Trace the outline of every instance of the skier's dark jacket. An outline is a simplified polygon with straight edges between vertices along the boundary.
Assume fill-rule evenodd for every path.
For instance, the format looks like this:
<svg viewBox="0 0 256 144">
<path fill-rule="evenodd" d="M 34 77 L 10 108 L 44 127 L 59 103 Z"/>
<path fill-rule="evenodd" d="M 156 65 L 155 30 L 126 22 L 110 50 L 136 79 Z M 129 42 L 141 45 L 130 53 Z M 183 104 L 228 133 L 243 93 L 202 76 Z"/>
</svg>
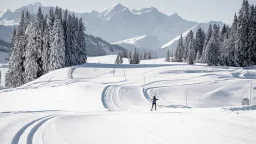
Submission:
<svg viewBox="0 0 256 144">
<path fill-rule="evenodd" d="M 156 104 L 157 99 L 158 100 L 154 95 L 152 103 L 155 104 Z"/>
</svg>

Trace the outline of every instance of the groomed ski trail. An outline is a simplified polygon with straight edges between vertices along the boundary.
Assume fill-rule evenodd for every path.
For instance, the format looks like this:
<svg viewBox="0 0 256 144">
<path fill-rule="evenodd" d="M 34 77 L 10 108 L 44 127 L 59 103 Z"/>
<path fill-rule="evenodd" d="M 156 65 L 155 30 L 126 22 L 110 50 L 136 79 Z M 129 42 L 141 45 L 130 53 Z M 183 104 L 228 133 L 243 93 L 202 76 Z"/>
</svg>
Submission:
<svg viewBox="0 0 256 144">
<path fill-rule="evenodd" d="M 111 111 L 126 111 L 133 110 L 150 109 L 150 102 L 145 98 L 142 87 L 134 86 L 123 86 L 113 85 L 107 87 L 103 94 L 103 105 L 105 105 L 107 109 L 108 109 Z"/>
<path fill-rule="evenodd" d="M 48 121 L 58 116 L 56 115 L 47 115 L 49 116 L 42 117 L 32 121 L 23 126 L 15 135 L 12 140 L 11 144 L 31 144 L 35 143 L 39 144 L 43 144 L 42 134 L 39 129 Z M 38 133 L 40 134 L 37 134 Z"/>
</svg>

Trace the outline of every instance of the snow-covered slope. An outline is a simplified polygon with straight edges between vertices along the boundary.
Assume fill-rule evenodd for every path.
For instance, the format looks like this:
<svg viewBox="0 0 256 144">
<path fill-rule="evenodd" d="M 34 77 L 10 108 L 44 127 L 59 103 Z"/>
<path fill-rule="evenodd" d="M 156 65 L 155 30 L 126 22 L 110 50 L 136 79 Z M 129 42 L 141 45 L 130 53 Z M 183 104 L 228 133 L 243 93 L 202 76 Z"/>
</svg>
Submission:
<svg viewBox="0 0 256 144">
<path fill-rule="evenodd" d="M 159 103 L 166 106 L 173 105 L 185 105 L 185 91 L 187 88 L 188 102 L 190 107 L 210 107 L 227 106 L 240 105 L 241 98 L 249 96 L 248 89 L 250 83 L 254 82 L 256 71 L 253 69 L 245 70 L 237 68 L 217 67 L 209 67 L 202 65 L 196 65 L 192 66 L 181 63 L 164 63 L 164 59 L 150 60 L 143 60 L 140 65 L 127 65 L 129 60 L 125 59 L 124 60 L 125 65 L 113 65 L 116 57 L 115 55 L 111 56 L 91 57 L 88 58 L 88 64 L 74 67 L 74 71 L 71 71 L 73 79 L 70 79 L 70 73 L 71 68 L 66 68 L 55 71 L 45 75 L 40 78 L 21 87 L 16 89 L 5 90 L 0 93 L 0 111 L 7 111 L 28 110 L 32 109 L 37 110 L 70 110 L 87 111 L 88 106 L 84 107 L 82 103 L 77 103 L 80 98 L 87 98 L 87 93 L 89 98 L 94 98 L 98 99 L 102 96 L 104 88 L 110 85 L 122 86 L 119 88 L 126 88 L 126 86 L 137 87 L 142 87 L 144 91 L 143 95 L 147 98 L 155 94 L 160 98 Z M 76 107 L 67 106 L 67 102 L 75 95 L 68 95 L 73 91 L 78 92 L 76 101 L 73 103 Z M 6 105 L 14 98 L 19 95 L 22 95 L 17 104 L 10 106 Z M 45 96 L 45 102 L 52 103 L 52 105 L 46 105 L 40 101 L 40 103 L 33 100 L 41 97 Z M 253 98 L 256 98 L 256 93 L 252 93 Z M 26 103 L 30 102 L 33 101 L 33 106 Z M 98 105 L 100 106 L 101 101 L 97 101 Z M 33 94 L 39 92 L 40 94 L 35 95 Z M 58 98 L 60 103 L 56 103 Z M 144 82 L 144 76 L 145 78 L 145 85 Z"/>
<path fill-rule="evenodd" d="M 144 36 L 140 36 L 133 38 L 127 39 L 125 40 L 113 43 L 111 44 L 120 44 L 124 43 L 129 44 L 136 44 L 136 42 L 140 40 L 145 38 L 147 35 L 142 35 Z"/>
<path fill-rule="evenodd" d="M 210 25 L 216 24 L 220 26 L 220 28 L 222 28 L 224 24 L 223 22 L 213 21 L 209 21 L 211 22 L 201 23 L 197 24 L 190 29 L 186 31 L 183 33 L 182 34 L 183 38 L 185 38 L 191 29 L 194 33 L 195 34 L 197 30 L 201 27 L 206 33 Z M 178 36 L 172 39 L 172 40 L 165 44 L 160 47 L 163 49 L 167 48 L 171 49 L 176 48 L 178 41 L 180 37 L 180 35 L 178 35 Z"/>
<path fill-rule="evenodd" d="M 65 144 L 69 143 L 82 144 L 87 143 L 122 144 L 144 144 L 174 143 L 181 144 L 185 143 L 194 144 L 202 143 L 213 144 L 219 143 L 232 144 L 240 143 L 253 144 L 256 142 L 254 135 L 256 131 L 255 119 L 256 115 L 255 106 L 245 107 L 239 106 L 241 99 L 249 96 L 248 88 L 252 82 L 252 88 L 256 86 L 256 69 L 249 69 L 226 67 L 209 67 L 201 64 L 193 65 L 189 65 L 182 63 L 163 63 L 164 59 L 150 60 L 142 61 L 140 65 L 128 65 L 128 60 L 124 59 L 124 65 L 113 65 L 116 55 L 111 56 L 89 57 L 88 64 L 61 69 L 51 72 L 21 87 L 12 89 L 5 89 L 0 91 L 0 144 L 16 143 L 23 144 L 31 143 L 42 144 L 46 143 L 55 144 Z M 157 104 L 157 111 L 150 113 L 151 105 L 151 99 L 155 94 L 158 99 Z M 256 105 L 256 93 L 252 89 L 251 94 L 253 100 L 252 103 Z M 190 108 L 185 108 L 186 103 Z"/>
<path fill-rule="evenodd" d="M 133 38 L 132 38 L 117 42 L 111 44 L 115 44 L 123 47 L 128 50 L 134 50 L 134 48 L 137 48 L 139 51 L 144 52 L 144 51 L 149 52 L 153 52 L 155 50 L 159 49 L 159 48 L 161 44 L 159 44 L 159 40 L 154 36 L 150 35 L 142 35 L 144 36 L 140 36 Z"/>
</svg>

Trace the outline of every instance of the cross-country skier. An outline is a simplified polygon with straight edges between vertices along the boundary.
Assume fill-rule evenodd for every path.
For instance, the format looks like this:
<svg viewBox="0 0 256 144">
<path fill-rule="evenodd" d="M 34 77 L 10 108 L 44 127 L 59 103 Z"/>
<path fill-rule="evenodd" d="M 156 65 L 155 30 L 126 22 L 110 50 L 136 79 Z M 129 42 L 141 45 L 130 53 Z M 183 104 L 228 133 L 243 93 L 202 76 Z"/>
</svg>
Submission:
<svg viewBox="0 0 256 144">
<path fill-rule="evenodd" d="M 158 100 L 154 95 L 152 102 L 152 106 L 151 110 L 152 112 L 154 105 L 155 107 L 155 111 L 156 109 L 156 101 Z"/>
</svg>

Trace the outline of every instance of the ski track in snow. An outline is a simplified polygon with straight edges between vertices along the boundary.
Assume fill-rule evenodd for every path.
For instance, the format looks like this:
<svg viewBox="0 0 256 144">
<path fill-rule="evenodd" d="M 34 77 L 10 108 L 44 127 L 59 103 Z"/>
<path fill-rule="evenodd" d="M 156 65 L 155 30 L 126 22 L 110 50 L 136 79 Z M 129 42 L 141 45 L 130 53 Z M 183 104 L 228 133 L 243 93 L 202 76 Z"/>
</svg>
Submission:
<svg viewBox="0 0 256 144">
<path fill-rule="evenodd" d="M 32 121 L 23 126 L 15 135 L 12 140 L 11 144 L 19 144 L 24 143 L 29 144 L 38 143 L 37 141 L 33 142 L 34 136 L 38 130 L 43 124 L 49 120 L 51 120 L 51 119 L 56 117 L 56 115 L 47 115 L 49 116 L 42 117 L 38 119 Z"/>
</svg>

